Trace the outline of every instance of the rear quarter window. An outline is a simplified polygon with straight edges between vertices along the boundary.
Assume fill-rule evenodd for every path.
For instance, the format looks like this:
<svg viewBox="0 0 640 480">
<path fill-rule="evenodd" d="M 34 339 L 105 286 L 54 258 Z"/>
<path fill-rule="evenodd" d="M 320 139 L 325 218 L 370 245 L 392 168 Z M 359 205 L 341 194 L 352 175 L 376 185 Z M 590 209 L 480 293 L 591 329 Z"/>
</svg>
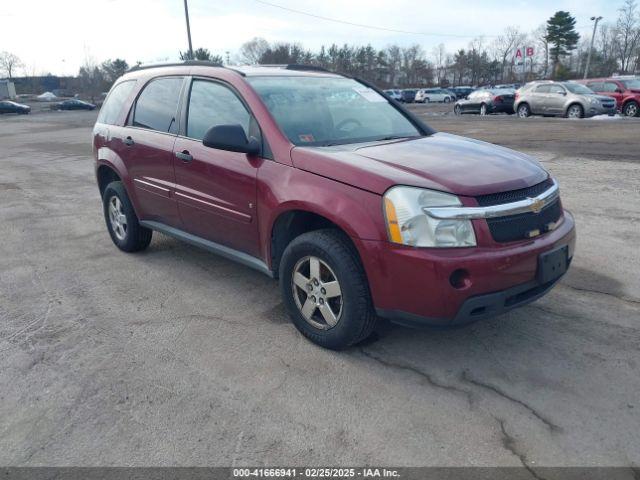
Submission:
<svg viewBox="0 0 640 480">
<path fill-rule="evenodd" d="M 135 80 L 128 80 L 115 85 L 107 97 L 101 109 L 96 122 L 114 125 L 115 124 L 121 113 L 125 103 L 129 96 L 135 84 Z"/>
</svg>

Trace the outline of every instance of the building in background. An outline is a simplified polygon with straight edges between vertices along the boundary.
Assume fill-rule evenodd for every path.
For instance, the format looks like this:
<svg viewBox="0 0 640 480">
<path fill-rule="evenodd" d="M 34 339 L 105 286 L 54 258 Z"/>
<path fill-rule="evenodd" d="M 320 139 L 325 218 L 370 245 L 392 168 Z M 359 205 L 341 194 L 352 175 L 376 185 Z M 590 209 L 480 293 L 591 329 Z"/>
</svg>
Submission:
<svg viewBox="0 0 640 480">
<path fill-rule="evenodd" d="M 15 100 L 16 96 L 15 86 L 13 82 L 8 80 L 0 80 L 0 100 L 6 99 Z"/>
</svg>

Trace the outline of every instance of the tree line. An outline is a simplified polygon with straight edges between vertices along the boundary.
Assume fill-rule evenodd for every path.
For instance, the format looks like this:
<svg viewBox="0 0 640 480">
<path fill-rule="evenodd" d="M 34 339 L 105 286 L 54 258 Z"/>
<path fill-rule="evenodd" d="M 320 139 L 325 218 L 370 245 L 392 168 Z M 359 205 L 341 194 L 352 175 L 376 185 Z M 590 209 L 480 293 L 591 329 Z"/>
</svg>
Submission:
<svg viewBox="0 0 640 480">
<path fill-rule="evenodd" d="M 179 51 L 181 60 L 204 60 L 219 64 L 309 64 L 365 79 L 385 88 L 398 87 L 480 85 L 521 82 L 544 78 L 565 79 L 583 77 L 592 36 L 581 36 L 576 29 L 576 19 L 567 11 L 558 11 L 532 32 L 525 32 L 514 26 L 506 27 L 499 35 L 489 40 L 483 37 L 473 38 L 465 48 L 449 51 L 443 42 L 427 52 L 419 43 L 409 46 L 392 45 L 379 49 L 369 45 L 330 44 L 315 51 L 307 49 L 300 43 L 282 42 L 271 43 L 261 38 L 254 38 L 244 43 L 236 54 L 231 58 L 228 51 L 225 59 L 206 48 L 197 48 L 193 53 Z M 593 39 L 589 73 L 590 78 L 615 74 L 640 73 L 640 16 L 636 0 L 625 0 L 614 21 L 601 23 Z M 89 60 L 79 69 L 78 78 L 82 92 L 92 97 L 108 89 L 115 79 L 129 69 L 128 63 L 120 58 L 97 64 Z M 10 78 L 24 66 L 18 57 L 8 52 L 0 52 L 0 73 Z M 530 46 L 534 54 L 520 63 L 515 55 L 516 50 Z"/>
</svg>

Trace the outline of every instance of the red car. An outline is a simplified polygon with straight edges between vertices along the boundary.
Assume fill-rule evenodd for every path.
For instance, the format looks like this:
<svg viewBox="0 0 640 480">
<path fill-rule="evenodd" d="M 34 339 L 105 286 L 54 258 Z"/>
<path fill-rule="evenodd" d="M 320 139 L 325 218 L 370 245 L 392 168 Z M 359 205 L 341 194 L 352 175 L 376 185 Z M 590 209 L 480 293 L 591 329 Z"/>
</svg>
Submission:
<svg viewBox="0 0 640 480">
<path fill-rule="evenodd" d="M 155 230 L 235 260 L 279 280 L 283 301 L 296 327 L 313 342 L 331 349 L 345 348 L 369 336 L 379 316 L 406 325 L 457 325 L 492 316 L 535 300 L 546 293 L 568 269 L 575 248 L 574 218 L 562 208 L 557 182 L 530 156 L 486 143 L 434 131 L 376 88 L 358 80 L 309 67 L 292 66 L 231 69 L 193 62 L 177 65 L 135 69 L 118 80 L 109 93 L 93 131 L 97 179 L 104 206 L 105 223 L 115 246 L 129 253 L 148 247 Z"/>
<path fill-rule="evenodd" d="M 612 97 L 616 100 L 616 108 L 626 116 L 632 117 L 640 115 L 640 79 L 636 78 L 602 78 L 600 79 L 594 79 L 578 80 L 576 81 L 584 84 L 596 93 Z"/>
</svg>

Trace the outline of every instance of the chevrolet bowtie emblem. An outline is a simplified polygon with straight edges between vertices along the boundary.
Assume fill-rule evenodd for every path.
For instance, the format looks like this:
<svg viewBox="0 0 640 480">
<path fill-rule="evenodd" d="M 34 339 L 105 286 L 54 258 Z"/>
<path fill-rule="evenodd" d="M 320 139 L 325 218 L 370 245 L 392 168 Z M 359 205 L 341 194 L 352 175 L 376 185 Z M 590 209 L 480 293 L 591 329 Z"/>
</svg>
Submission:
<svg viewBox="0 0 640 480">
<path fill-rule="evenodd" d="M 530 210 L 534 213 L 539 213 L 542 209 L 544 205 L 544 201 L 540 199 L 534 199 L 532 204 L 530 206 Z"/>
</svg>

